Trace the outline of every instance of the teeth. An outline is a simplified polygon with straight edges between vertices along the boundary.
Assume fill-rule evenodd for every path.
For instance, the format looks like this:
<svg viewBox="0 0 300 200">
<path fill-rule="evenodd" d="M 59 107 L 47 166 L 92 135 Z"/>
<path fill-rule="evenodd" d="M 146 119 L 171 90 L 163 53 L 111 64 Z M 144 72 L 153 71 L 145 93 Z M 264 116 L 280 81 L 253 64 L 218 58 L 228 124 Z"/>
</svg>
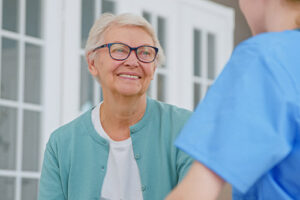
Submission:
<svg viewBox="0 0 300 200">
<path fill-rule="evenodd" d="M 120 74 L 119 76 L 123 77 L 130 78 L 138 79 L 139 77 L 134 75 Z"/>
</svg>

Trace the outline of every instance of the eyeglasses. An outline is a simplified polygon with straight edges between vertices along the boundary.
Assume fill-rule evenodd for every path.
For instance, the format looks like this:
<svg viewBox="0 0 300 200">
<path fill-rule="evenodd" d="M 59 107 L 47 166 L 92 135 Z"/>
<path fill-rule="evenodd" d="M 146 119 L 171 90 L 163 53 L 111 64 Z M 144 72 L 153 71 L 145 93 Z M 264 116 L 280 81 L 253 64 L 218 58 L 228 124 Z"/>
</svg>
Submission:
<svg viewBox="0 0 300 200">
<path fill-rule="evenodd" d="M 112 59 L 120 61 L 125 60 L 129 57 L 133 49 L 133 52 L 134 50 L 137 57 L 138 60 L 145 63 L 150 63 L 154 61 L 156 57 L 158 52 L 158 48 L 151 46 L 147 45 L 143 45 L 138 47 L 133 48 L 125 44 L 121 43 L 107 43 L 109 44 L 104 44 L 100 46 L 95 48 L 93 51 L 106 47 L 108 47 L 109 51 L 109 53 Z"/>
</svg>

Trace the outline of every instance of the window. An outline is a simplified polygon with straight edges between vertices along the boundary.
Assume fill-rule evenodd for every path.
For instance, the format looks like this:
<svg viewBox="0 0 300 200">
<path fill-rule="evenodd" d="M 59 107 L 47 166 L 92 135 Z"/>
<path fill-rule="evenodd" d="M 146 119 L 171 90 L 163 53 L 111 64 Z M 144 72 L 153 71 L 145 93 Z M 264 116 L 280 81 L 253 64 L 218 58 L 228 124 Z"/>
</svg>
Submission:
<svg viewBox="0 0 300 200">
<path fill-rule="evenodd" d="M 43 34 L 43 29 L 41 21 L 42 17 L 43 7 L 41 0 L 27 0 L 24 6 L 25 1 L 18 0 L 3 0 L 2 5 L 2 28 L 0 32 L 1 38 L 0 94 L 0 188 L 1 198 L 9 200 L 19 199 L 26 200 L 32 200 L 37 199 L 38 180 L 40 168 L 41 148 L 41 125 L 43 113 L 43 98 L 42 91 L 43 83 L 42 79 L 44 67 L 43 64 L 43 53 L 45 44 Z"/>
<path fill-rule="evenodd" d="M 183 23 L 179 31 L 180 39 L 176 45 L 180 46 L 179 54 L 182 60 L 177 63 L 185 68 L 180 70 L 180 79 L 182 82 L 178 87 L 181 94 L 177 96 L 181 105 L 186 108 L 193 110 L 205 96 L 205 95 L 224 66 L 228 59 L 233 47 L 233 38 L 234 16 L 232 10 L 222 6 L 216 5 L 207 1 L 194 1 L 188 0 L 191 4 L 182 4 L 182 13 L 180 22 Z"/>
<path fill-rule="evenodd" d="M 0 189 L 1 199 L 10 200 L 36 200 L 38 192 L 38 180 L 40 175 L 42 156 L 48 132 L 52 131 L 58 124 L 59 117 L 56 105 L 59 100 L 54 97 L 58 97 L 59 73 L 56 73 L 59 67 L 56 62 L 59 58 L 57 51 L 60 47 L 59 37 L 54 33 L 49 34 L 48 30 L 54 30 L 61 31 L 57 25 L 58 17 L 53 16 L 50 18 L 46 16 L 44 8 L 50 6 L 52 9 L 60 7 L 56 0 L 49 1 L 35 0 L 1 0 L 0 7 L 2 14 L 0 22 L 0 65 Z M 49 95 L 52 99 L 49 102 Z"/>
<path fill-rule="evenodd" d="M 149 96 L 158 100 L 161 101 L 167 102 L 167 83 L 168 83 L 167 79 L 168 69 L 167 61 L 166 59 L 166 63 L 161 66 L 158 66 L 158 67 L 155 74 L 154 79 L 149 87 L 147 92 L 148 96 Z M 156 16 L 149 11 L 144 11 L 143 10 L 142 15 L 147 21 L 153 25 L 156 30 L 156 33 L 165 54 L 167 54 L 167 41 L 166 37 L 167 33 L 167 22 L 165 18 L 159 15 L 156 15 Z"/>
<path fill-rule="evenodd" d="M 198 29 L 194 29 L 193 32 L 193 59 L 194 63 L 193 64 L 194 68 L 193 75 L 193 91 L 194 95 L 193 102 L 193 108 L 195 108 L 203 97 L 205 96 L 205 94 L 215 78 L 216 74 L 215 69 L 215 61 L 216 57 L 215 46 L 215 36 L 213 33 L 209 33 Z"/>
</svg>

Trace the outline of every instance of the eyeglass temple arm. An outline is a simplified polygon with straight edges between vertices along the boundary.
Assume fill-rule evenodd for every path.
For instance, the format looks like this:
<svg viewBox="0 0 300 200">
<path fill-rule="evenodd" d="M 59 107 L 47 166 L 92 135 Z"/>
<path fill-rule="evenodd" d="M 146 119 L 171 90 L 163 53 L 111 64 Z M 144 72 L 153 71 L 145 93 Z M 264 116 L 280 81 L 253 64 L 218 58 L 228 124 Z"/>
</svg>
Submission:
<svg viewBox="0 0 300 200">
<path fill-rule="evenodd" d="M 102 45 L 97 47 L 93 49 L 93 52 L 97 50 L 102 48 L 110 46 L 108 44 L 104 44 Z"/>
</svg>

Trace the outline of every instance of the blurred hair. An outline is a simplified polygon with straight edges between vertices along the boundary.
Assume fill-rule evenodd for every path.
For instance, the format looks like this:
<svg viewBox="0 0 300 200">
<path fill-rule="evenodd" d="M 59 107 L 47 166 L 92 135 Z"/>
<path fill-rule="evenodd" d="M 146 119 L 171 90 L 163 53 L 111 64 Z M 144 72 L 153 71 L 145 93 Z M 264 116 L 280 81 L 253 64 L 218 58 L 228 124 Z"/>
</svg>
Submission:
<svg viewBox="0 0 300 200">
<path fill-rule="evenodd" d="M 88 38 L 85 49 L 85 54 L 87 59 L 94 59 L 96 52 L 93 52 L 94 49 L 104 43 L 104 37 L 106 32 L 112 28 L 117 26 L 121 27 L 128 26 L 139 27 L 146 31 L 151 37 L 154 43 L 154 46 L 159 49 L 158 54 L 156 60 L 156 65 L 160 65 L 163 64 L 165 58 L 163 50 L 152 26 L 149 22 L 142 17 L 137 15 L 127 13 L 118 15 L 114 15 L 109 13 L 103 13 L 95 22 L 90 30 Z"/>
</svg>

